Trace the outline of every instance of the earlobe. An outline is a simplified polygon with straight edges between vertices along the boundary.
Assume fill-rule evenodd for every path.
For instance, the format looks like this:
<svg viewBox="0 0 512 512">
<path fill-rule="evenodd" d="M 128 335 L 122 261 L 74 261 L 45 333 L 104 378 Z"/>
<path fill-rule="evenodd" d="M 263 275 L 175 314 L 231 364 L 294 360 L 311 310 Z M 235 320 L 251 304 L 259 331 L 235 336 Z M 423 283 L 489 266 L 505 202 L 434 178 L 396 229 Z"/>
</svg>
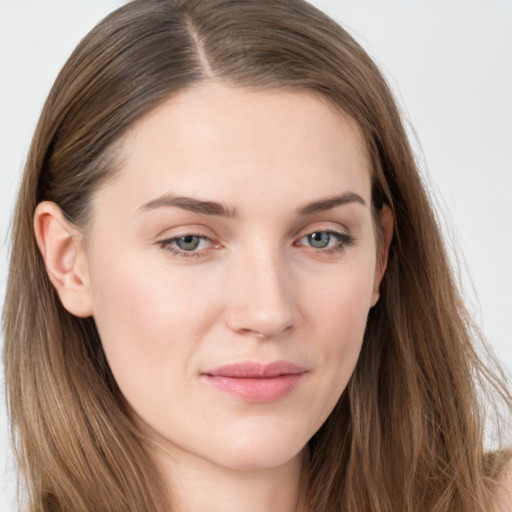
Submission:
<svg viewBox="0 0 512 512">
<path fill-rule="evenodd" d="M 374 280 L 374 286 L 371 304 L 372 308 L 378 301 L 380 296 L 379 288 L 387 267 L 389 251 L 394 231 L 394 216 L 390 206 L 384 205 L 379 215 L 382 229 L 382 236 L 379 244 L 377 258 Z"/>
<path fill-rule="evenodd" d="M 44 262 L 50 280 L 56 290 L 65 309 L 76 316 L 87 317 L 92 315 L 92 305 L 90 293 L 89 280 L 86 256 L 82 244 L 83 235 L 67 221 L 58 205 L 53 202 L 44 201 L 37 206 L 34 216 L 34 228 L 36 240 Z"/>
</svg>

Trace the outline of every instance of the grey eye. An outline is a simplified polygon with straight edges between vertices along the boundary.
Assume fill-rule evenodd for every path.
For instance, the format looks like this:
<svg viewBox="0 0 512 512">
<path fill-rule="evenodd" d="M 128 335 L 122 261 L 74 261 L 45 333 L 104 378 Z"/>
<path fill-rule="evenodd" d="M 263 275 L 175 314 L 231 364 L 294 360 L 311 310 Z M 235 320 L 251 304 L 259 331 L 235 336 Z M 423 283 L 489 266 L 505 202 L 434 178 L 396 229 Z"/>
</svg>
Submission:
<svg viewBox="0 0 512 512">
<path fill-rule="evenodd" d="M 332 235 L 327 232 L 315 232 L 307 236 L 307 239 L 310 246 L 314 248 L 320 249 L 324 248 L 328 246 L 331 240 Z"/>
<path fill-rule="evenodd" d="M 192 251 L 196 249 L 199 245 L 201 241 L 201 237 L 194 235 L 186 235 L 175 240 L 175 244 L 183 251 Z"/>
</svg>

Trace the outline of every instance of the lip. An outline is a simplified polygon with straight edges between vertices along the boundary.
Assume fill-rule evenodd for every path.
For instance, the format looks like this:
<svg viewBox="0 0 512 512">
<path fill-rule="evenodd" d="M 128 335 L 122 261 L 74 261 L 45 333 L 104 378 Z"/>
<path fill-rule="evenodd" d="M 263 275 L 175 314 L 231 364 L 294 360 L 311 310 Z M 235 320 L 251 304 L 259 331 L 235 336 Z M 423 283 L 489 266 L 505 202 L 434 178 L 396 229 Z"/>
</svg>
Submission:
<svg viewBox="0 0 512 512">
<path fill-rule="evenodd" d="M 268 364 L 263 364 L 256 362 L 246 362 L 223 366 L 202 372 L 202 377 L 212 386 L 226 393 L 246 401 L 256 403 L 267 403 L 279 400 L 292 392 L 298 385 L 307 372 L 304 368 L 287 361 L 278 361 Z"/>
</svg>

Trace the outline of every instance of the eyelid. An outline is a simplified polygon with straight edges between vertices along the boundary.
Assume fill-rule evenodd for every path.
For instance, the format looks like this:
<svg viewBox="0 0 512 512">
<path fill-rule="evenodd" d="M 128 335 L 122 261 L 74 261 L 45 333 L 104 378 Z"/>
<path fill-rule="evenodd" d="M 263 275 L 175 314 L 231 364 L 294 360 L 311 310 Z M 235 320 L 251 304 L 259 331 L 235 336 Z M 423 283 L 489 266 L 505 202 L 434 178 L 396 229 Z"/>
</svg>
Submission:
<svg viewBox="0 0 512 512">
<path fill-rule="evenodd" d="M 158 240 L 177 238 L 188 235 L 201 236 L 214 239 L 217 235 L 207 226 L 200 223 L 176 223 L 175 227 L 171 225 L 166 225 L 164 229 L 159 229 L 154 238 Z"/>
<path fill-rule="evenodd" d="M 350 231 L 344 227 L 342 228 L 338 223 L 336 228 L 324 225 L 311 226 L 301 232 L 295 239 L 293 245 L 297 247 L 304 247 L 314 253 L 328 255 L 334 253 L 340 253 L 356 243 L 356 237 L 350 233 Z M 316 233 L 326 233 L 334 236 L 337 240 L 336 244 L 327 246 L 322 248 L 317 248 L 300 243 L 305 238 Z"/>
<path fill-rule="evenodd" d="M 318 232 L 323 232 L 336 233 L 342 235 L 351 235 L 351 230 L 346 226 L 338 222 L 325 222 L 319 221 L 310 223 L 304 228 L 297 231 L 294 238 L 301 238 L 308 235 Z"/>
<path fill-rule="evenodd" d="M 215 248 L 220 248 L 220 244 L 211 236 L 192 229 L 188 230 L 184 229 L 180 232 L 159 239 L 157 243 L 160 247 L 174 256 L 185 258 L 202 257 L 206 256 L 210 249 Z M 192 237 L 196 237 L 200 239 L 209 241 L 209 246 L 201 249 L 187 251 L 181 249 L 174 244 L 180 239 L 191 236 Z"/>
</svg>

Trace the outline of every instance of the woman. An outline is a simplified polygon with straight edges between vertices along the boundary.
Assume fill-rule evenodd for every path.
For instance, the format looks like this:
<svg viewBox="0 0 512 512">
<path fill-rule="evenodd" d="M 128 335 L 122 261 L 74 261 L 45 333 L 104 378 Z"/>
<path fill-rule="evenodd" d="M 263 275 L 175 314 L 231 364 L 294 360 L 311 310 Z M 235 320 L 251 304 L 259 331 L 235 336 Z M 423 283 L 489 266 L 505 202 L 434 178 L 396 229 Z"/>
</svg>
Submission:
<svg viewBox="0 0 512 512">
<path fill-rule="evenodd" d="M 484 452 L 482 412 L 477 393 L 500 394 L 508 408 L 512 400 L 500 380 L 480 362 L 473 347 L 474 330 L 456 291 L 428 197 L 423 189 L 395 103 L 379 71 L 360 47 L 340 27 L 303 1 L 201 1 L 135 0 L 108 17 L 81 42 L 58 77 L 45 106 L 31 148 L 15 215 L 11 269 L 5 309 L 5 363 L 11 417 L 29 493 L 29 510 L 132 511 L 176 510 L 383 511 L 480 511 L 507 507 L 506 475 L 510 451 Z"/>
</svg>

